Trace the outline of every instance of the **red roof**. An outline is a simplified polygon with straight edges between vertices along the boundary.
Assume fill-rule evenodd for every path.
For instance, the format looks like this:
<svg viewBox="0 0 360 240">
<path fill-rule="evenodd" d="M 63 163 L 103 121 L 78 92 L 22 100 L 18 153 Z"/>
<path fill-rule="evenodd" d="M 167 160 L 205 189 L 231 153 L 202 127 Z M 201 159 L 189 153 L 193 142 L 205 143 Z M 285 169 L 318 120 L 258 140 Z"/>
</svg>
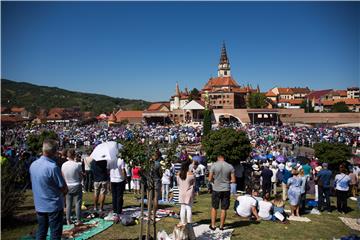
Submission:
<svg viewBox="0 0 360 240">
<path fill-rule="evenodd" d="M 288 103 L 292 105 L 300 105 L 303 101 L 303 99 L 281 99 L 277 102 L 282 103 Z"/>
<path fill-rule="evenodd" d="M 264 95 L 267 97 L 276 97 L 277 95 L 273 92 L 270 90 Z"/>
<path fill-rule="evenodd" d="M 336 96 L 347 97 L 347 91 L 345 90 L 334 90 L 333 92 L 332 90 L 332 94 Z"/>
<path fill-rule="evenodd" d="M 337 99 L 333 100 L 324 100 L 320 102 L 325 106 L 330 106 L 335 104 L 336 103 L 341 102 L 345 102 L 346 105 L 360 105 L 360 99 Z"/>
<path fill-rule="evenodd" d="M 20 107 L 12 107 L 11 110 L 11 112 L 16 113 L 20 113 L 26 110 L 24 109 L 26 108 Z"/>
<path fill-rule="evenodd" d="M 234 87 L 239 87 L 238 83 L 231 77 L 218 77 L 214 78 L 210 78 L 207 83 L 204 87 L 204 89 L 211 89 L 213 87 L 229 86 Z"/>
<path fill-rule="evenodd" d="M 158 102 L 156 103 L 152 103 L 147 109 L 147 111 L 158 111 L 162 106 L 166 106 L 169 110 L 170 106 L 170 103 L 166 102 Z"/>
<path fill-rule="evenodd" d="M 119 121 L 126 119 L 133 118 L 142 118 L 142 115 L 143 111 L 119 111 L 114 115 L 116 116 L 116 120 Z"/>
<path fill-rule="evenodd" d="M 310 93 L 310 89 L 308 87 L 304 88 L 298 87 L 294 87 L 296 88 L 291 88 L 292 92 L 296 94 L 297 93 L 303 94 L 307 94 Z"/>
<path fill-rule="evenodd" d="M 326 90 L 313 91 L 308 94 L 307 99 L 308 97 L 311 101 L 313 98 L 318 99 L 332 92 L 334 90 L 330 89 L 326 89 Z"/>
<path fill-rule="evenodd" d="M 205 102 L 201 100 L 193 100 L 195 101 L 202 106 L 205 107 Z"/>
<path fill-rule="evenodd" d="M 25 119 L 18 115 L 1 115 L 1 122 L 5 122 L 10 123 L 20 122 L 28 120 L 29 119 Z"/>
<path fill-rule="evenodd" d="M 290 94 L 294 94 L 294 93 L 291 88 L 278 88 L 279 94 L 286 94 L 284 95 Z"/>
</svg>

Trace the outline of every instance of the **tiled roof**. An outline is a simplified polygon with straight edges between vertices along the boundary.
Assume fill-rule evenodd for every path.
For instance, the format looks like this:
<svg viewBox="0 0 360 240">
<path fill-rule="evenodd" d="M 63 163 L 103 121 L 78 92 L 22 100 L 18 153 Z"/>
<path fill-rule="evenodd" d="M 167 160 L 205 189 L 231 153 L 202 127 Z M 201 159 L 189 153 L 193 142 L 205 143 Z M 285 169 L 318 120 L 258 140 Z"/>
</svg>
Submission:
<svg viewBox="0 0 360 240">
<path fill-rule="evenodd" d="M 282 103 L 288 103 L 292 105 L 300 105 L 303 101 L 303 99 L 281 99 L 277 102 Z"/>
<path fill-rule="evenodd" d="M 273 92 L 270 90 L 264 95 L 267 97 L 276 97 L 277 95 Z"/>
<path fill-rule="evenodd" d="M 332 90 L 332 94 L 336 96 L 347 97 L 347 91 L 345 90 L 334 90 L 333 92 Z"/>
<path fill-rule="evenodd" d="M 320 102 L 325 106 L 330 106 L 335 104 L 336 103 L 341 102 L 345 102 L 346 105 L 360 105 L 360 99 L 338 99 L 334 100 L 324 100 Z"/>
<path fill-rule="evenodd" d="M 235 87 L 239 87 L 238 83 L 231 77 L 218 77 L 214 78 L 210 78 L 207 83 L 204 87 L 204 89 L 211 89 L 213 87 L 230 86 Z"/>
<path fill-rule="evenodd" d="M 25 119 L 18 115 L 1 115 L 1 122 L 14 122 L 12 123 L 24 121 L 28 120 L 26 119 Z"/>
<path fill-rule="evenodd" d="M 278 88 L 279 94 L 286 94 L 284 95 L 289 94 L 294 94 L 294 93 L 291 88 Z"/>
<path fill-rule="evenodd" d="M 16 113 L 20 113 L 26 110 L 24 109 L 26 108 L 20 107 L 12 107 L 11 110 L 11 112 Z"/>
<path fill-rule="evenodd" d="M 331 93 L 334 90 L 332 89 L 327 89 L 325 90 L 313 91 L 308 94 L 307 98 L 311 99 L 312 100 L 313 98 L 318 99 L 327 94 Z"/>
<path fill-rule="evenodd" d="M 296 88 L 291 88 L 292 92 L 296 94 L 297 93 L 303 94 L 307 94 L 310 93 L 310 89 L 308 87 L 304 88 L 298 87 L 294 87 Z"/>
<path fill-rule="evenodd" d="M 195 101 L 202 106 L 205 107 L 205 102 L 201 100 L 193 100 Z"/>
<path fill-rule="evenodd" d="M 142 118 L 142 115 L 143 111 L 119 111 L 115 114 L 116 116 L 117 121 L 119 121 L 123 119 L 134 118 Z"/>
<path fill-rule="evenodd" d="M 170 103 L 168 102 L 155 102 L 157 103 L 152 103 L 147 109 L 147 111 L 157 111 L 163 106 L 167 106 L 165 107 L 170 108 Z"/>
</svg>

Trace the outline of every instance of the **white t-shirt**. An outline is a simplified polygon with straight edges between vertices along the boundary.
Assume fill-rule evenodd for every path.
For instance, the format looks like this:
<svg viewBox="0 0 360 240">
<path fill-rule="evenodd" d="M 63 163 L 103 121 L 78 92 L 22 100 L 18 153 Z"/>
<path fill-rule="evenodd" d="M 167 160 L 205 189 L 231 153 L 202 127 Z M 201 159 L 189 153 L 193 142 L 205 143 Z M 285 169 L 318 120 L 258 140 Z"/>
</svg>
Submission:
<svg viewBox="0 0 360 240">
<path fill-rule="evenodd" d="M 239 201 L 239 205 L 238 205 L 236 210 L 239 216 L 240 215 L 242 217 L 250 217 L 252 213 L 252 207 L 256 207 L 256 201 L 254 198 L 249 195 L 242 195 L 244 196 L 240 196 L 236 199 Z"/>
<path fill-rule="evenodd" d="M 162 179 L 162 184 L 170 184 L 170 181 L 171 173 L 169 169 L 166 169 L 163 174 Z"/>
<path fill-rule="evenodd" d="M 205 171 L 206 167 L 202 164 L 199 164 L 198 168 L 200 169 L 200 176 L 204 176 L 205 175 Z"/>
<path fill-rule="evenodd" d="M 349 185 L 351 180 L 349 176 L 343 173 L 339 174 L 338 174 L 335 176 L 336 190 L 344 191 L 348 191 L 349 189 Z"/>
<path fill-rule="evenodd" d="M 110 170 L 110 181 L 113 182 L 117 183 L 125 181 L 126 175 L 124 175 L 125 163 L 123 159 L 119 158 L 118 157 L 117 163 L 112 166 Z"/>
<path fill-rule="evenodd" d="M 67 160 L 62 166 L 61 170 L 64 176 L 65 181 L 68 186 L 75 186 L 81 184 L 81 180 L 82 170 L 81 164 L 78 163 L 72 160 Z"/>
<path fill-rule="evenodd" d="M 259 201 L 259 214 L 258 212 L 259 217 L 264 218 L 269 218 L 271 209 L 272 209 L 272 204 L 271 202 L 263 201 Z"/>
</svg>

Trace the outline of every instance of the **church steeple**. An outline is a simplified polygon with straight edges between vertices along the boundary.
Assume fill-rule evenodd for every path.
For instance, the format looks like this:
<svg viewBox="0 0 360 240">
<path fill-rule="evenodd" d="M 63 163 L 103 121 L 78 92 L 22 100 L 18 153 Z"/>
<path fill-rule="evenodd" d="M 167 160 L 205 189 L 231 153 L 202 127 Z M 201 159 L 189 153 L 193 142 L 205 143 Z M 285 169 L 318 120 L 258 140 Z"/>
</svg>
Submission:
<svg viewBox="0 0 360 240">
<path fill-rule="evenodd" d="M 176 83 L 175 97 L 176 96 L 180 96 L 180 91 L 178 83 Z"/>
<path fill-rule="evenodd" d="M 222 46 L 220 60 L 218 67 L 218 77 L 229 77 L 231 76 L 230 71 L 230 63 L 228 58 L 226 48 L 225 43 L 224 41 Z"/>
</svg>

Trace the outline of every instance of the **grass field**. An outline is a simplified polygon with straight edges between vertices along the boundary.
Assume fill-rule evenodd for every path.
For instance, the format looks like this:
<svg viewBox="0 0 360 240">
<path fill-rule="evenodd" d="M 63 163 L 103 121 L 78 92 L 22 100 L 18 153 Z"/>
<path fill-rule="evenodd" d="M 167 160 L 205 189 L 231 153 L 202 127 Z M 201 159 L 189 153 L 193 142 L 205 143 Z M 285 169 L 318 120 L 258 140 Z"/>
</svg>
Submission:
<svg viewBox="0 0 360 240">
<path fill-rule="evenodd" d="M 324 212 L 322 215 L 312 215 L 308 214 L 304 215 L 312 220 L 308 223 L 298 222 L 292 222 L 289 224 L 284 224 L 264 221 L 258 222 L 252 222 L 235 216 L 234 212 L 229 210 L 228 214 L 226 227 L 235 228 L 232 239 L 328 239 L 338 238 L 352 234 L 360 234 L 360 232 L 352 230 L 342 223 L 338 217 L 343 216 L 335 211 L 329 214 Z M 29 190 L 25 203 L 18 209 L 14 220 L 2 222 L 2 228 L 1 239 L 17 239 L 36 230 L 36 220 L 32 198 L 32 194 Z M 137 239 L 139 232 L 139 225 L 125 227 L 120 224 L 116 224 L 107 230 L 95 236 L 93 239 Z M 210 224 L 210 210 L 211 202 L 210 195 L 205 193 L 196 198 L 193 208 L 193 221 L 200 224 Z M 174 225 L 178 223 L 178 220 L 173 218 L 164 218 L 157 223 L 157 230 L 164 230 L 168 233 L 172 232 Z M 356 202 L 348 200 L 349 206 L 354 210 L 345 215 L 346 217 L 360 217 L 360 213 L 356 206 Z M 126 193 L 124 207 L 138 205 L 140 204 L 134 199 L 134 195 Z M 91 206 L 92 198 L 91 194 L 85 192 L 84 199 L 87 205 Z M 111 195 L 106 198 L 106 203 L 111 203 Z M 332 206 L 336 205 L 335 199 L 332 197 Z M 179 207 L 173 207 L 178 213 Z"/>
</svg>

